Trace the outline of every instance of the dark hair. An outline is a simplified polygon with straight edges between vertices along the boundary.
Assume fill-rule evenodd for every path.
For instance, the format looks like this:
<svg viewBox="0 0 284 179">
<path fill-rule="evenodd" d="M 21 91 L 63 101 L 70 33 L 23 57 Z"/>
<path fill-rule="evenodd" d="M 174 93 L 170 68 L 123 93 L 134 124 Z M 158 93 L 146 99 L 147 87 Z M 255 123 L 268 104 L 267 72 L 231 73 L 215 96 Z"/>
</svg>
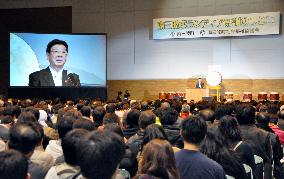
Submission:
<svg viewBox="0 0 284 179">
<path fill-rule="evenodd" d="M 236 118 L 229 115 L 226 115 L 220 119 L 219 129 L 222 134 L 227 137 L 227 139 L 233 143 L 233 142 L 240 141 L 242 140 L 241 133 L 239 126 L 237 122 Z"/>
<path fill-rule="evenodd" d="M 36 122 L 38 121 L 33 113 L 28 111 L 23 111 L 18 118 L 17 122 L 24 122 L 22 123 L 31 122 Z"/>
<path fill-rule="evenodd" d="M 106 113 L 114 113 L 115 111 L 116 105 L 114 103 L 110 103 L 106 105 Z"/>
<path fill-rule="evenodd" d="M 166 108 L 162 110 L 160 114 L 160 121 L 162 125 L 173 125 L 177 120 L 179 114 L 178 113 L 175 109 L 170 108 Z"/>
<path fill-rule="evenodd" d="M 119 125 L 115 123 L 109 123 L 105 125 L 104 128 L 105 131 L 113 132 L 117 134 L 123 138 L 124 136 L 123 132 Z"/>
<path fill-rule="evenodd" d="M 47 44 L 46 53 L 50 53 L 51 48 L 55 45 L 64 45 L 65 46 L 67 53 L 68 51 L 68 45 L 65 41 L 57 39 L 55 39 L 51 41 Z"/>
<path fill-rule="evenodd" d="M 98 106 L 93 110 L 92 114 L 94 122 L 96 126 L 97 127 L 101 125 L 102 125 L 103 120 L 104 116 L 106 113 L 106 112 L 103 106 Z"/>
<path fill-rule="evenodd" d="M 206 121 L 213 123 L 215 119 L 215 114 L 213 110 L 209 109 L 205 109 L 200 111 L 199 110 L 199 115 Z"/>
<path fill-rule="evenodd" d="M 118 116 L 114 113 L 106 113 L 103 119 L 103 123 L 104 125 L 110 123 L 115 123 L 120 124 L 120 121 Z"/>
<path fill-rule="evenodd" d="M 9 115 L 14 117 L 14 115 L 17 119 L 21 112 L 21 110 L 19 106 L 12 105 L 8 105 L 10 106 L 5 107 L 3 111 L 2 112 L 3 115 Z"/>
<path fill-rule="evenodd" d="M 93 131 L 82 139 L 80 147 L 77 151 L 78 153 L 78 159 L 80 168 L 82 173 L 84 177 L 91 179 L 99 179 L 97 178 L 111 179 L 114 174 L 119 163 L 122 159 L 125 153 L 125 145 L 121 137 L 113 132 Z"/>
<path fill-rule="evenodd" d="M 272 114 L 269 114 L 270 119 L 270 123 L 272 123 L 276 125 L 277 125 L 278 121 L 278 117 L 277 114 L 270 113 Z"/>
<path fill-rule="evenodd" d="M 26 179 L 28 171 L 28 162 L 26 157 L 25 157 L 19 152 L 15 150 L 8 150 L 0 152 L 0 167 L 1 179 Z"/>
<path fill-rule="evenodd" d="M 202 141 L 204 138 L 207 130 L 207 126 L 204 120 L 198 115 L 192 115 L 190 116 L 182 122 L 181 127 L 181 134 L 183 138 L 186 142 L 199 145 Z"/>
<path fill-rule="evenodd" d="M 151 124 L 147 126 L 144 132 L 143 140 L 142 144 L 145 145 L 149 142 L 154 139 L 159 139 L 168 140 L 167 136 L 162 126 L 160 126 L 156 124 Z"/>
<path fill-rule="evenodd" d="M 173 150 L 171 145 L 168 141 L 160 139 L 153 139 L 146 145 L 143 151 L 143 155 L 141 161 L 141 167 L 139 167 L 139 169 L 138 173 L 143 174 L 149 174 L 153 176 L 158 177 L 165 179 L 175 179 L 179 178 L 178 170 L 177 169 Z"/>
<path fill-rule="evenodd" d="M 63 118 L 58 121 L 56 126 L 58 131 L 59 137 L 61 140 L 65 135 L 65 134 L 71 130 L 72 130 L 74 122 L 75 122 L 75 119 L 71 116 L 64 116 Z"/>
<path fill-rule="evenodd" d="M 78 165 L 78 162 L 76 150 L 78 150 L 80 147 L 80 142 L 83 137 L 87 134 L 88 134 L 88 131 L 84 129 L 73 129 L 66 134 L 62 140 L 62 146 L 64 157 L 66 163 L 74 166 Z"/>
<path fill-rule="evenodd" d="M 125 121 L 126 123 L 127 128 L 131 128 L 138 127 L 138 123 L 139 117 L 141 113 L 139 110 L 135 109 L 132 109 L 127 113 Z"/>
<path fill-rule="evenodd" d="M 270 117 L 268 113 L 264 112 L 259 112 L 255 117 L 257 123 L 262 124 L 268 126 L 268 125 L 270 121 Z"/>
<path fill-rule="evenodd" d="M 216 132 L 218 132 L 218 129 L 217 131 L 211 128 L 209 128 L 206 134 L 206 137 L 202 143 L 200 147 L 200 151 L 213 160 L 214 160 L 222 166 L 226 174 L 227 174 L 234 177 L 235 178 L 246 178 L 246 174 L 243 166 L 237 159 L 233 151 L 229 151 L 225 144 L 224 146 L 220 140 L 219 141 Z"/>
<path fill-rule="evenodd" d="M 282 110 L 278 112 L 278 118 L 284 120 L 284 110 Z"/>
<path fill-rule="evenodd" d="M 94 123 L 87 119 L 80 119 L 82 120 L 78 120 L 74 121 L 73 125 L 73 129 L 78 128 L 85 129 L 89 131 L 91 131 L 95 130 L 95 126 Z"/>
<path fill-rule="evenodd" d="M 142 111 L 139 117 L 138 123 L 140 128 L 142 129 L 146 129 L 147 126 L 151 124 L 155 123 L 156 119 L 156 115 L 151 111 L 144 111 L 143 113 Z"/>
<path fill-rule="evenodd" d="M 150 107 L 147 101 L 142 101 L 141 104 L 141 111 L 145 111 L 149 109 L 150 109 Z"/>
<path fill-rule="evenodd" d="M 231 108 L 233 107 L 228 104 L 220 104 L 216 106 L 215 111 L 215 116 L 216 120 L 220 120 L 223 116 L 228 115 L 232 115 L 233 109 Z"/>
<path fill-rule="evenodd" d="M 16 123 L 15 125 L 11 127 L 9 132 L 10 132 L 8 144 L 9 148 L 17 150 L 23 153 L 23 154 L 27 154 L 33 151 L 39 142 L 41 138 L 40 139 L 40 134 L 36 127 L 34 123 Z"/>
<path fill-rule="evenodd" d="M 253 124 L 255 123 L 255 110 L 252 105 L 246 104 L 241 104 L 237 106 L 235 111 L 237 120 L 240 125 L 244 125 Z"/>
<path fill-rule="evenodd" d="M 86 117 L 90 117 L 91 113 L 91 108 L 88 106 L 83 106 L 80 110 L 81 114 Z"/>
</svg>

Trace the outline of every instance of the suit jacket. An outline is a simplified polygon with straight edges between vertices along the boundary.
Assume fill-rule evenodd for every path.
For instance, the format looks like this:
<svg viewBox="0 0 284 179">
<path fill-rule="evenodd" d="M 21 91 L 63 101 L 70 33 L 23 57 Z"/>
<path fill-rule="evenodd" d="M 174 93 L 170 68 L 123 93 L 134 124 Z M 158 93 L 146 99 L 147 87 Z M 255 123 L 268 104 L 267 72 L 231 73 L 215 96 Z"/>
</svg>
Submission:
<svg viewBox="0 0 284 179">
<path fill-rule="evenodd" d="M 199 86 L 199 82 L 196 83 L 196 88 L 200 88 Z M 202 82 L 201 82 L 201 88 L 205 88 L 204 87 L 204 83 Z"/>
<path fill-rule="evenodd" d="M 39 71 L 34 72 L 29 75 L 29 86 L 32 87 L 39 87 L 44 86 L 48 87 L 49 86 L 55 86 L 52 75 L 50 71 L 49 67 L 46 68 Z M 67 70 L 63 70 L 62 73 L 62 86 L 68 86 L 68 84 L 66 82 L 68 78 L 67 74 Z"/>
</svg>

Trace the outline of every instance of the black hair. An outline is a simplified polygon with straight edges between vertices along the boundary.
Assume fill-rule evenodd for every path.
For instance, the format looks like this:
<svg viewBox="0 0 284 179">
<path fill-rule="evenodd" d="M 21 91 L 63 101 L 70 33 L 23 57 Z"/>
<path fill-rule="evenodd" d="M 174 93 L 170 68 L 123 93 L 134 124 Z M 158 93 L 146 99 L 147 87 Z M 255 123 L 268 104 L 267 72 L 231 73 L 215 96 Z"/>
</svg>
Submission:
<svg viewBox="0 0 284 179">
<path fill-rule="evenodd" d="M 118 116 L 114 113 L 106 113 L 103 119 L 103 123 L 104 125 L 110 123 L 115 123 L 120 124 L 120 121 Z"/>
<path fill-rule="evenodd" d="M 140 128 L 142 129 L 146 129 L 147 126 L 151 124 L 155 123 L 156 119 L 156 115 L 153 112 L 149 111 L 144 111 L 143 113 L 142 111 L 139 117 L 138 123 Z"/>
<path fill-rule="evenodd" d="M 57 39 L 55 39 L 51 41 L 47 44 L 46 53 L 50 53 L 51 48 L 55 45 L 64 45 L 65 46 L 67 53 L 68 51 L 68 45 L 65 41 Z"/>
<path fill-rule="evenodd" d="M 138 127 L 138 123 L 139 117 L 141 113 L 139 110 L 135 109 L 132 109 L 127 113 L 125 121 L 126 123 L 127 128 L 131 128 Z"/>
<path fill-rule="evenodd" d="M 236 117 L 237 119 L 239 124 L 241 125 L 245 125 L 254 124 L 255 122 L 255 110 L 252 105 L 246 104 L 241 104 L 236 106 L 236 111 L 235 109 Z"/>
<path fill-rule="evenodd" d="M 73 129 L 78 128 L 85 129 L 89 131 L 91 131 L 95 130 L 95 126 L 94 123 L 87 119 L 81 119 L 74 121 L 73 125 Z"/>
<path fill-rule="evenodd" d="M 90 117 L 91 113 L 91 108 L 88 106 L 84 106 L 80 109 L 80 113 L 81 112 L 83 116 L 88 117 Z"/>
<path fill-rule="evenodd" d="M 101 125 L 102 125 L 104 116 L 106 113 L 106 111 L 103 106 L 98 106 L 93 110 L 92 114 L 95 125 L 97 127 Z"/>
<path fill-rule="evenodd" d="M 124 136 L 123 132 L 119 125 L 115 123 L 109 123 L 105 125 L 104 128 L 105 131 L 113 132 L 117 134 L 123 138 Z"/>
<path fill-rule="evenodd" d="M 156 124 L 151 124 L 147 126 L 144 132 L 144 134 L 142 144 L 143 146 L 147 144 L 149 142 L 154 139 L 159 139 L 168 140 L 167 136 L 162 126 L 160 126 Z"/>
<path fill-rule="evenodd" d="M 215 114 L 214 112 L 216 120 L 220 120 L 223 116 L 228 115 L 232 115 L 233 110 L 229 104 L 221 104 L 217 105 L 215 109 Z"/>
<path fill-rule="evenodd" d="M 11 127 L 9 132 L 10 132 L 8 144 L 9 148 L 17 150 L 23 153 L 23 154 L 27 154 L 33 151 L 39 142 L 41 138 L 38 130 L 34 123 L 16 123 L 15 125 Z"/>
<path fill-rule="evenodd" d="M 215 119 L 215 114 L 213 110 L 209 109 L 205 109 L 200 111 L 199 110 L 199 115 L 206 121 L 213 123 Z"/>
<path fill-rule="evenodd" d="M 182 122 L 181 127 L 181 134 L 183 138 L 186 142 L 198 145 L 201 143 L 205 136 L 207 131 L 207 126 L 205 121 L 198 115 L 192 115 L 190 116 Z"/>
<path fill-rule="evenodd" d="M 229 139 L 232 143 L 237 141 L 241 141 L 242 140 L 241 133 L 238 123 L 236 118 L 229 115 L 226 115 L 220 119 L 220 125 L 218 127 L 221 133 Z"/>
<path fill-rule="evenodd" d="M 65 161 L 66 163 L 74 166 L 78 165 L 78 162 L 76 150 L 78 150 L 79 147 L 80 149 L 80 142 L 83 137 L 88 134 L 88 131 L 84 129 L 73 129 L 66 134 L 62 140 L 62 148 L 64 156 Z"/>
<path fill-rule="evenodd" d="M 40 115 L 39 110 L 31 106 L 32 107 L 28 107 L 23 110 L 23 111 L 27 112 L 31 112 L 33 115 L 34 113 L 34 115 L 36 119 L 37 120 L 38 120 Z"/>
<path fill-rule="evenodd" d="M 58 131 L 59 137 L 61 140 L 65 135 L 65 134 L 71 130 L 72 130 L 74 121 L 75 121 L 73 117 L 69 116 L 65 116 L 60 120 L 58 121 L 56 126 Z"/>
<path fill-rule="evenodd" d="M 150 107 L 147 101 L 142 101 L 141 104 L 141 111 L 145 111 L 149 109 L 150 109 Z"/>
<path fill-rule="evenodd" d="M 256 114 L 255 118 L 257 123 L 262 124 L 268 126 L 268 125 L 270 121 L 270 117 L 268 113 L 264 112 L 258 112 L 260 113 Z"/>
<path fill-rule="evenodd" d="M 19 152 L 15 150 L 8 150 L 0 152 L 0 167 L 1 179 L 26 179 L 28 172 L 28 161 L 26 157 L 25 157 Z"/>
<path fill-rule="evenodd" d="M 162 125 L 173 125 L 177 120 L 179 114 L 178 113 L 175 109 L 171 108 L 166 108 L 162 110 L 160 114 L 160 121 Z"/>
<path fill-rule="evenodd" d="M 112 132 L 94 131 L 89 134 L 83 138 L 80 144 L 80 148 L 77 150 L 78 154 L 78 160 L 82 175 L 87 178 L 92 179 L 104 178 L 105 179 L 111 179 L 114 174 L 119 163 L 122 159 L 125 153 L 125 144 L 120 136 Z"/>
<path fill-rule="evenodd" d="M 115 111 L 116 105 L 114 103 L 110 103 L 106 105 L 106 113 L 114 113 Z"/>
</svg>

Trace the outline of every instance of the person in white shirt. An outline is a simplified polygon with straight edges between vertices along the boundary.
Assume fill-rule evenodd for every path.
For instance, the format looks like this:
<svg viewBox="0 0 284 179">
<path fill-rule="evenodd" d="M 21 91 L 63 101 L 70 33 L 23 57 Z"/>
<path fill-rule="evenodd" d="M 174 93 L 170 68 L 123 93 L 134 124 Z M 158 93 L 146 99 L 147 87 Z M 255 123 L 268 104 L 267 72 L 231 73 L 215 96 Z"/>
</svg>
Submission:
<svg viewBox="0 0 284 179">
<path fill-rule="evenodd" d="M 68 75 L 68 71 L 63 69 L 64 66 L 67 60 L 68 54 L 68 45 L 65 41 L 57 39 L 53 39 L 55 40 L 50 41 L 47 46 L 46 51 L 47 58 L 50 64 L 48 67 L 39 71 L 34 72 L 29 75 L 29 85 L 30 87 L 51 86 L 80 86 L 80 82 L 79 75 L 78 75 L 74 73 L 70 73 L 70 71 Z"/>
</svg>

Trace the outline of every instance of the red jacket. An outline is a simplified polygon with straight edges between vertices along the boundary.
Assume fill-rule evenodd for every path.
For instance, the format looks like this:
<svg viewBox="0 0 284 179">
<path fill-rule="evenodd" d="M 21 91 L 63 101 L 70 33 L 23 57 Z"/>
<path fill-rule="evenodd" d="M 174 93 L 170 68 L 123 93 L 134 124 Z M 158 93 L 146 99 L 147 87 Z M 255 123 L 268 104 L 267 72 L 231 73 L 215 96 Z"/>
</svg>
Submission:
<svg viewBox="0 0 284 179">
<path fill-rule="evenodd" d="M 284 143 L 284 131 L 280 129 L 277 125 L 271 124 L 269 126 L 279 138 L 281 144 L 283 145 Z"/>
</svg>

